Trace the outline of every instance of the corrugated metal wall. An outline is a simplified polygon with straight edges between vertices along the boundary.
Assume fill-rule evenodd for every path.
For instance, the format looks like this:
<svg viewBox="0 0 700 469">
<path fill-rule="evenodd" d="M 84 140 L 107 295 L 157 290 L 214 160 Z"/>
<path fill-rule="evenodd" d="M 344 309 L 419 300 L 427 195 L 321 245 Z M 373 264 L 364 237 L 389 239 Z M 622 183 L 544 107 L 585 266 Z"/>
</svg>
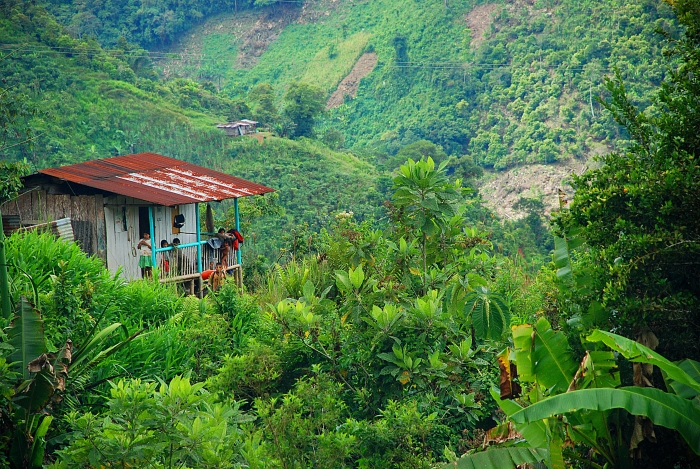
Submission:
<svg viewBox="0 0 700 469">
<path fill-rule="evenodd" d="M 143 234 L 139 224 L 139 208 L 150 206 L 146 202 L 124 196 L 106 197 L 104 210 L 107 235 L 107 266 L 111 272 L 116 273 L 121 266 L 122 272 L 122 277 L 129 281 L 142 277 L 138 263 L 140 254 L 136 247 Z M 166 239 L 170 244 L 174 238 L 179 238 L 182 244 L 196 242 L 196 225 L 195 208 L 194 204 L 180 206 L 172 207 L 154 206 L 155 237 L 152 244 L 153 248 L 159 247 L 161 240 Z M 173 217 L 176 212 L 185 215 L 185 225 L 179 230 L 173 228 Z"/>
</svg>

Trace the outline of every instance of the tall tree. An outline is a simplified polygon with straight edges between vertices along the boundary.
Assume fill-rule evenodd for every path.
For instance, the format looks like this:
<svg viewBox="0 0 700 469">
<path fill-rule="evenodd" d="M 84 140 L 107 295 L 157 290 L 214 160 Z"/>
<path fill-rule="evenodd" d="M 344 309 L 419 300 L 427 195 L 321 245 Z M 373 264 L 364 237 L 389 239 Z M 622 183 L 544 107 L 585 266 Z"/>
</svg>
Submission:
<svg viewBox="0 0 700 469">
<path fill-rule="evenodd" d="M 263 125 L 270 125 L 274 123 L 278 115 L 278 111 L 275 105 L 275 95 L 272 86 L 266 83 L 262 83 L 257 85 L 248 92 L 248 100 L 252 106 L 253 117 Z"/>
<path fill-rule="evenodd" d="M 297 125 L 293 132 L 293 137 L 307 136 L 311 136 L 313 132 L 313 126 L 316 118 L 324 109 L 324 94 L 322 90 L 316 86 L 302 82 L 293 82 L 289 87 L 284 97 L 284 115 Z"/>
</svg>

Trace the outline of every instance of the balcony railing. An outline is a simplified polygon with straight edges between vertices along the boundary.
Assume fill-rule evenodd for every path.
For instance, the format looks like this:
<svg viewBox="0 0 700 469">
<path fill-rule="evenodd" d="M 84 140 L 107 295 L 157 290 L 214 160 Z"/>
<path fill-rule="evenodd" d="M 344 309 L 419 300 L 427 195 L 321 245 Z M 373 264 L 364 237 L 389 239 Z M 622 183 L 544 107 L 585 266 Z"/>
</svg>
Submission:
<svg viewBox="0 0 700 469">
<path fill-rule="evenodd" d="M 185 244 L 155 249 L 156 266 L 159 271 L 159 278 L 161 282 L 187 282 L 190 286 L 190 290 L 193 294 L 195 287 L 194 280 L 201 279 L 203 271 L 214 270 L 217 263 L 222 262 L 225 268 L 240 287 L 242 281 L 241 268 L 237 261 L 237 251 L 230 249 L 226 258 L 222 259 L 223 250 L 214 249 L 208 245 L 206 241 Z"/>
</svg>

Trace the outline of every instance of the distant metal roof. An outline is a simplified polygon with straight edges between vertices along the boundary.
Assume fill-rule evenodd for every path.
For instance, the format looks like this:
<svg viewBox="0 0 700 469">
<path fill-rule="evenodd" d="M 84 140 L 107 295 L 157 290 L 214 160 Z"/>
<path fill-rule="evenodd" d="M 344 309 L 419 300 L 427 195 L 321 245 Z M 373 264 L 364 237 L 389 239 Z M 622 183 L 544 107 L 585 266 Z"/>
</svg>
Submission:
<svg viewBox="0 0 700 469">
<path fill-rule="evenodd" d="M 242 120 L 230 123 L 222 124 L 217 125 L 217 128 L 226 128 L 247 127 L 252 126 L 258 124 L 258 123 L 259 122 L 246 119 L 242 119 Z"/>
<path fill-rule="evenodd" d="M 97 160 L 56 168 L 42 169 L 40 173 L 71 182 L 111 192 L 117 194 L 136 198 L 161 205 L 170 206 L 199 202 L 216 201 L 262 194 L 273 192 L 274 189 L 223 173 L 175 159 L 152 153 L 136 154 Z"/>
</svg>

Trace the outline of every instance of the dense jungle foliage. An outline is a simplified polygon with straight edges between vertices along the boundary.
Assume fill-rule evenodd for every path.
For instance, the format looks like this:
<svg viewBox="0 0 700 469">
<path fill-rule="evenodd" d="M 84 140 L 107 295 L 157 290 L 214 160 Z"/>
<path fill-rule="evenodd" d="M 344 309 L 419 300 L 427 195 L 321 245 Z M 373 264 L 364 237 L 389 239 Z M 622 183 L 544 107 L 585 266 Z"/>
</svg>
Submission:
<svg viewBox="0 0 700 469">
<path fill-rule="evenodd" d="M 102 44 L 114 45 L 121 39 L 146 47 L 168 43 L 209 15 L 233 10 L 237 11 L 272 4 L 272 0 L 222 0 L 200 1 L 159 1 L 144 3 L 135 1 L 115 2 L 50 0 L 47 5 L 50 12 L 65 25 L 67 30 L 76 37 L 89 36 L 99 37 Z"/>
<path fill-rule="evenodd" d="M 248 105 L 221 95 L 214 86 L 183 80 L 156 82 L 150 64 L 133 65 L 125 49 L 102 49 L 95 39 L 72 39 L 40 5 L 3 3 L 2 41 L 70 48 L 70 58 L 17 50 L 0 62 L 5 80 L 0 91 L 0 152 L 8 159 L 0 164 L 0 203 L 13 199 L 27 166 L 82 161 L 91 157 L 78 151 L 96 140 L 101 155 L 109 141 L 177 156 L 275 186 L 280 195 L 252 200 L 242 208 L 263 227 L 245 242 L 253 255 L 273 233 L 288 250 L 275 263 L 247 271 L 243 290 L 231 282 L 202 299 L 182 296 L 176 287 L 148 280 L 126 283 L 79 249 L 46 233 L 22 232 L 0 240 L 0 468 L 98 468 L 111 467 L 198 468 L 512 468 L 692 468 L 700 466 L 699 230 L 700 42 L 700 0 L 674 0 L 667 6 L 652 4 L 668 22 L 667 35 L 654 39 L 667 53 L 652 92 L 627 81 L 624 69 L 606 81 L 600 119 L 616 121 L 626 142 L 600 158 L 600 166 L 575 178 L 573 199 L 563 194 L 549 234 L 538 199 L 519 202 L 528 215 L 519 226 L 494 223 L 471 186 L 480 169 L 444 145 L 418 140 L 386 154 L 380 169 L 374 160 L 339 151 L 344 135 L 324 134 L 326 142 L 307 137 L 227 140 L 210 129 L 216 118 Z M 273 86 L 259 85 L 246 94 L 255 112 L 269 113 L 279 135 L 299 135 L 298 116 L 315 120 L 319 84 L 297 82 L 278 96 Z M 516 251 L 528 242 L 534 253 L 552 252 L 551 260 L 535 270 Z M 219 223 L 232 215 L 224 203 L 216 208 Z M 89 109 L 95 117 L 60 127 Z M 69 133 L 78 123 L 95 133 Z M 458 0 L 435 4 L 457 9 Z M 397 40 L 397 50 L 412 42 Z"/>
</svg>

